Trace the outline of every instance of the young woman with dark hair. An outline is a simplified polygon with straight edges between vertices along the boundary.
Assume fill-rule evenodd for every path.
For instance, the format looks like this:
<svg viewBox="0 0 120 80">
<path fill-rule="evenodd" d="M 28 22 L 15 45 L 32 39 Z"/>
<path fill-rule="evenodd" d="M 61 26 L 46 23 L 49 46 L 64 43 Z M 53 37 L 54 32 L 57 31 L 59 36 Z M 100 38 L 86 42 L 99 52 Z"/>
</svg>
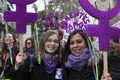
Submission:
<svg viewBox="0 0 120 80">
<path fill-rule="evenodd" d="M 24 53 L 26 56 L 26 57 L 30 56 L 34 56 L 35 54 L 35 50 L 34 39 L 32 38 L 28 38 L 25 40 L 25 44 Z"/>
<path fill-rule="evenodd" d="M 3 69 L 1 73 L 1 76 L 0 77 L 4 76 L 7 80 L 8 77 L 9 79 L 11 74 L 8 72 L 10 72 L 10 68 L 14 65 L 15 65 L 15 58 L 19 51 L 17 45 L 16 39 L 14 35 L 13 37 L 13 35 L 9 33 L 5 35 L 3 39 L 2 50 L 1 49 L 1 54 L 2 68 Z M 14 63 L 12 63 L 10 58 L 11 58 L 12 58 L 13 62 Z M 12 55 L 11 57 L 10 56 L 10 51 Z"/>
<path fill-rule="evenodd" d="M 94 75 L 93 71 L 92 66 L 88 65 L 90 58 L 91 60 L 90 53 L 90 42 L 87 36 L 83 30 L 74 30 L 69 36 L 67 41 L 65 51 L 63 57 L 62 70 L 63 68 L 63 80 L 96 80 L 94 76 Z M 101 77 L 100 75 L 101 80 L 112 80 L 109 73 L 106 73 L 106 74 Z"/>
</svg>

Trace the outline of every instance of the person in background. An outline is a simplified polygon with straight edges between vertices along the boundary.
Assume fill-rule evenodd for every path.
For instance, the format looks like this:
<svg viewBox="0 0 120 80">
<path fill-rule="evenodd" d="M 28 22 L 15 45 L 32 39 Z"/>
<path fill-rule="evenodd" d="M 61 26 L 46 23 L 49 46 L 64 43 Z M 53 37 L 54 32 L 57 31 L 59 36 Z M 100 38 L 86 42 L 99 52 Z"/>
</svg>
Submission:
<svg viewBox="0 0 120 80">
<path fill-rule="evenodd" d="M 32 38 L 28 38 L 25 40 L 25 44 L 24 53 L 26 56 L 26 57 L 30 56 L 34 56 L 35 54 L 35 49 L 34 40 Z"/>
<path fill-rule="evenodd" d="M 66 42 L 65 40 L 61 40 L 60 43 L 62 50 L 63 53 L 65 48 Z"/>
<path fill-rule="evenodd" d="M 7 80 L 8 79 L 10 78 L 10 72 L 9 74 L 10 68 L 11 66 L 12 68 L 12 65 L 16 64 L 15 63 L 15 58 L 19 51 L 16 43 L 16 38 L 10 33 L 9 33 L 4 36 L 3 41 L 1 53 L 1 57 L 2 67 L 2 71 L 0 77 L 4 76 Z M 10 57 L 10 53 L 11 51 L 13 62 L 13 64 L 11 63 Z"/>
<path fill-rule="evenodd" d="M 81 30 L 74 30 L 69 36 L 66 44 L 65 51 L 63 57 L 62 65 L 63 73 L 62 71 L 63 79 L 61 80 L 97 80 L 94 78 L 94 74 L 93 71 L 92 66 L 88 65 L 89 61 L 91 57 L 90 56 L 90 49 L 92 49 L 88 46 L 90 46 L 90 41 L 88 39 L 87 35 Z M 100 76 L 101 80 L 112 80 L 109 73 L 105 73 L 107 74 L 102 74 L 104 75 Z"/>
<path fill-rule="evenodd" d="M 35 56 L 34 56 L 32 60 L 30 58 L 29 56 L 26 60 L 25 60 L 23 65 L 20 68 L 18 65 L 18 69 L 15 69 L 14 72 L 10 73 L 12 74 L 11 80 L 42 80 L 40 79 L 45 80 L 61 80 L 61 70 L 59 66 L 62 66 L 59 63 L 59 52 L 60 42 L 58 34 L 54 31 L 53 30 L 49 30 L 49 31 L 43 33 L 40 39 L 40 55 L 38 54 Z M 42 57 L 41 58 L 41 62 L 42 63 L 38 64 L 38 56 Z M 31 66 L 31 62 L 32 61 L 32 69 Z"/>
<path fill-rule="evenodd" d="M 21 72 L 23 72 L 22 69 L 24 62 L 26 58 L 25 54 L 23 53 L 18 53 L 16 57 L 15 65 L 11 67 L 9 72 L 11 75 L 10 76 L 10 80 L 24 80 L 23 76 L 25 75 Z M 27 74 L 26 73 L 26 75 L 27 75 Z M 27 80 L 27 79 L 26 78 L 26 80 Z"/>
<path fill-rule="evenodd" d="M 60 55 L 61 59 L 60 57 L 61 60 L 63 55 L 64 54 L 66 42 L 65 40 L 61 40 L 60 43 Z M 62 60 L 59 61 L 62 62 Z"/>
<path fill-rule="evenodd" d="M 66 42 L 63 40 L 62 41 L 64 33 L 64 32 L 61 28 L 57 28 L 59 29 L 54 30 L 59 36 L 60 43 L 60 47 L 59 51 L 60 55 L 59 54 L 60 59 L 59 57 L 60 60 L 59 60 L 61 64 L 62 59 L 61 61 L 62 57 L 62 56 L 64 52 Z"/>
<path fill-rule="evenodd" d="M 111 73 L 112 80 L 120 80 L 120 53 L 118 45 L 119 47 L 119 39 L 111 39 L 110 42 L 110 50 L 108 52 L 108 64 L 109 70 L 108 68 L 110 75 Z"/>
</svg>

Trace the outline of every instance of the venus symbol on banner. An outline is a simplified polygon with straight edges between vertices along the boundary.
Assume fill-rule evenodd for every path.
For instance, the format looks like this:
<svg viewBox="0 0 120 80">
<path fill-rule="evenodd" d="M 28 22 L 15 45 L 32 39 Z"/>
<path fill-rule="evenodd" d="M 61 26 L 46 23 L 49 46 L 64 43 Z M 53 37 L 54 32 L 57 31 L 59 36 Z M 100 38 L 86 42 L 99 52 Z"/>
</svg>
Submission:
<svg viewBox="0 0 120 80">
<path fill-rule="evenodd" d="M 30 4 L 36 1 L 37 0 L 7 0 L 11 3 L 16 4 L 16 11 L 15 12 L 11 11 L 5 11 L 4 14 L 4 20 L 7 21 L 12 21 L 16 22 L 16 32 L 19 33 L 26 33 L 26 24 L 29 22 L 33 22 L 37 21 L 37 14 L 35 13 L 27 13 L 26 10 L 26 5 Z"/>
<path fill-rule="evenodd" d="M 87 12 L 88 13 L 92 16 L 98 19 L 99 21 L 99 25 L 86 25 L 89 27 L 86 27 L 86 31 L 88 35 L 92 36 L 99 37 L 99 46 L 100 50 L 109 50 L 110 45 L 109 44 L 109 39 L 112 38 L 120 38 L 120 29 L 119 29 L 115 27 L 111 27 L 109 24 L 109 20 L 115 17 L 115 15 L 116 17 L 119 12 L 120 14 L 120 0 L 117 0 L 116 5 L 114 8 L 108 11 L 102 11 L 97 9 L 92 6 L 88 0 L 79 0 L 80 5 L 84 8 Z"/>
<path fill-rule="evenodd" d="M 19 47 L 20 45 L 19 50 L 22 54 L 23 52 L 23 33 L 26 33 L 26 26 L 28 22 L 36 22 L 38 18 L 37 19 L 37 14 L 35 13 L 27 13 L 26 10 L 26 5 L 30 4 L 36 1 L 37 0 L 7 0 L 11 3 L 16 4 L 16 11 L 15 12 L 11 11 L 5 11 L 4 14 L 4 19 L 7 23 L 7 21 L 16 22 L 16 32 L 19 33 L 19 40 L 20 44 Z"/>
</svg>

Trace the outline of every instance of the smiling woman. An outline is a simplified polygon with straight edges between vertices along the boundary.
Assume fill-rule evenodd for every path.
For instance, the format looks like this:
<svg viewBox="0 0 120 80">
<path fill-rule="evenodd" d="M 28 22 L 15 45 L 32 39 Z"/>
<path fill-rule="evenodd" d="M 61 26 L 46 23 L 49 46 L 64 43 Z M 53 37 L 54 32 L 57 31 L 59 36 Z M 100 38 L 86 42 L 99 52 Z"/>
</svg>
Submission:
<svg viewBox="0 0 120 80">
<path fill-rule="evenodd" d="M 16 39 L 14 35 L 10 33 L 9 33 L 5 35 L 3 39 L 2 46 L 1 55 L 0 53 L 1 58 L 2 59 L 0 59 L 2 63 L 1 62 L 2 66 L 1 65 L 2 69 L 2 75 L 1 72 L 0 73 L 1 74 L 0 77 L 0 78 L 4 76 L 7 80 L 8 79 L 10 78 L 10 73 L 8 73 L 12 70 L 9 68 L 12 68 L 12 65 L 15 65 L 15 58 L 19 51 L 16 43 Z"/>
<path fill-rule="evenodd" d="M 68 40 L 66 44 L 65 51 L 63 57 L 63 62 L 62 66 L 63 70 L 63 80 L 74 80 L 72 79 L 77 80 L 97 80 L 94 76 L 93 70 L 92 68 L 93 66 L 87 64 L 92 63 L 90 62 L 91 58 L 90 55 L 91 49 L 90 44 L 91 44 L 86 34 L 83 30 L 76 30 L 78 29 L 75 30 L 69 35 Z M 109 73 L 106 74 L 101 77 L 101 73 L 100 76 L 101 80 L 112 80 L 109 74 Z"/>
<path fill-rule="evenodd" d="M 61 71 L 59 61 L 59 47 L 60 43 L 58 34 L 55 31 L 51 30 L 46 31 L 48 32 L 43 33 L 40 39 L 40 45 L 41 43 L 40 48 L 41 64 L 38 64 L 37 59 L 38 58 L 34 56 L 32 59 L 32 61 L 31 60 L 31 58 L 29 57 L 27 58 L 22 66 L 22 67 L 19 68 L 12 73 L 12 79 L 10 80 L 42 80 L 40 79 L 45 80 L 56 80 L 56 77 L 59 80 L 61 80 L 61 76 L 60 74 L 58 78 L 58 75 L 57 77 L 55 76 L 59 74 L 57 73 L 61 74 Z M 32 67 L 31 71 L 29 71 L 30 67 L 30 63 L 31 61 L 32 63 L 33 69 Z M 25 42 L 29 45 L 28 43 L 30 43 L 29 41 Z"/>
<path fill-rule="evenodd" d="M 35 54 L 35 50 L 34 39 L 32 38 L 27 38 L 25 41 L 25 46 L 24 53 L 27 57 L 30 56 L 34 56 Z"/>
</svg>

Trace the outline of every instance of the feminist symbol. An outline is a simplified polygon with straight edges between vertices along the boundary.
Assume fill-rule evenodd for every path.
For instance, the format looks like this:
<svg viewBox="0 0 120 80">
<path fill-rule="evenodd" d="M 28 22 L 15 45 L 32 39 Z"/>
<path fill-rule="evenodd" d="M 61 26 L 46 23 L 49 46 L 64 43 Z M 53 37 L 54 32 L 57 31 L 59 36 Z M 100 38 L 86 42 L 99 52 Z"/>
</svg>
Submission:
<svg viewBox="0 0 120 80">
<path fill-rule="evenodd" d="M 4 14 L 4 20 L 7 21 L 12 21 L 16 22 L 16 32 L 21 33 L 26 33 L 26 24 L 29 22 L 35 22 L 37 19 L 37 14 L 35 13 L 27 13 L 26 10 L 26 5 L 30 4 L 36 1 L 37 0 L 7 0 L 10 2 L 16 4 L 16 12 L 9 11 L 5 11 Z"/>
<path fill-rule="evenodd" d="M 84 9 L 92 16 L 98 19 L 99 19 L 99 25 L 86 25 L 89 27 L 86 27 L 86 31 L 88 35 L 92 36 L 99 37 L 99 46 L 101 50 L 108 50 L 110 46 L 109 45 L 109 39 L 112 38 L 120 38 L 120 29 L 119 29 L 115 27 L 110 27 L 109 24 L 109 20 L 116 16 L 120 11 L 120 0 L 118 0 L 115 7 L 109 11 L 102 11 L 98 10 L 91 5 L 88 0 L 79 0 L 79 2 Z"/>
</svg>

